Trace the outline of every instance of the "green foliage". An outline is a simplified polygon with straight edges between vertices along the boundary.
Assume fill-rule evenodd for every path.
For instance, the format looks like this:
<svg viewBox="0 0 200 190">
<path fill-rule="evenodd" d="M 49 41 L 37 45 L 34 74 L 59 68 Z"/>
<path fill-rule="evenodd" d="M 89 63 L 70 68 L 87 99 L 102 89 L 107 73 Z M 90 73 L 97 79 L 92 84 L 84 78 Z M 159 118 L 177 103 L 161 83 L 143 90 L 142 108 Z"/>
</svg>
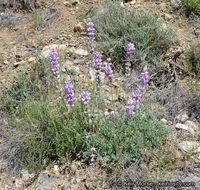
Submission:
<svg viewBox="0 0 200 190">
<path fill-rule="evenodd" d="M 151 150 L 157 146 L 162 142 L 162 136 L 168 133 L 162 124 L 157 121 L 147 110 L 143 109 L 137 110 L 134 118 L 124 119 L 124 111 L 120 111 L 115 115 L 107 117 L 95 116 L 91 117 L 92 121 L 88 123 L 88 119 L 85 115 L 81 102 L 77 100 L 73 108 L 68 108 L 64 99 L 56 99 L 56 94 L 54 80 L 50 70 L 48 60 L 44 59 L 36 62 L 32 65 L 32 69 L 28 75 L 21 75 L 16 80 L 16 84 L 3 95 L 2 100 L 4 110 L 12 125 L 20 134 L 20 141 L 14 139 L 14 143 L 22 148 L 22 153 L 21 164 L 27 168 L 32 170 L 36 170 L 44 168 L 53 161 L 56 160 L 63 164 L 67 159 L 77 158 L 77 154 L 81 158 L 89 159 L 91 153 L 90 148 L 95 146 L 96 150 L 97 158 L 109 157 L 105 168 L 113 170 L 119 164 L 123 165 L 132 161 L 136 158 L 140 157 L 140 150 L 144 148 Z M 90 105 L 90 110 L 97 106 L 99 98 L 93 93 Z M 101 101 L 99 103 L 102 107 L 103 102 Z"/>
<path fill-rule="evenodd" d="M 190 49 L 187 50 L 185 54 L 186 58 L 186 67 L 188 71 L 192 74 L 195 74 L 197 78 L 200 77 L 200 44 L 199 42 L 197 43 L 193 43 L 190 48 Z"/>
<path fill-rule="evenodd" d="M 138 9 L 128 10 L 120 6 L 119 3 L 110 3 L 105 6 L 92 20 L 94 22 L 96 31 L 96 36 L 98 43 L 98 48 L 103 52 L 106 57 L 111 57 L 115 67 L 118 66 L 122 66 L 127 57 L 126 50 L 129 43 L 134 43 L 136 48 L 131 58 L 131 62 L 133 67 L 137 68 L 141 68 L 144 61 L 147 61 L 151 64 L 150 67 L 160 64 L 160 55 L 164 53 L 168 49 L 171 44 L 175 42 L 175 35 L 172 31 L 168 26 L 164 28 L 161 23 L 156 16 Z"/>
<path fill-rule="evenodd" d="M 182 0 L 183 5 L 185 5 L 188 9 L 197 14 L 200 15 L 200 0 Z"/>
<path fill-rule="evenodd" d="M 151 151 L 158 146 L 162 144 L 162 140 L 165 135 L 168 134 L 168 130 L 164 127 L 162 123 L 158 122 L 148 110 L 144 109 L 138 109 L 134 117 L 132 117 L 127 120 L 124 116 L 124 111 L 119 111 L 117 115 L 112 115 L 109 117 L 102 120 L 102 124 L 100 127 L 99 132 L 94 134 L 90 135 L 85 143 L 90 143 L 90 146 L 94 146 L 97 151 L 97 157 L 103 166 L 110 170 L 114 170 L 118 164 L 123 166 L 131 163 L 135 159 L 139 158 L 141 155 L 141 150 L 145 148 Z M 85 157 L 89 156 L 90 152 L 84 152 Z"/>
</svg>

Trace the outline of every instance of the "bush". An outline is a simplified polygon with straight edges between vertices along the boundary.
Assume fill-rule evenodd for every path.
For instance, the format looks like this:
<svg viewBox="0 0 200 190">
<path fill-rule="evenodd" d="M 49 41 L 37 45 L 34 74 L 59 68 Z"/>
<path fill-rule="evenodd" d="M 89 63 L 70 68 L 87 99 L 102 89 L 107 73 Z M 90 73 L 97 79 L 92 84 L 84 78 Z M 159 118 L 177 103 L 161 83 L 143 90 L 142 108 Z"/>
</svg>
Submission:
<svg viewBox="0 0 200 190">
<path fill-rule="evenodd" d="M 51 72 L 48 60 L 44 60 L 35 62 L 29 75 L 20 75 L 15 85 L 5 93 L 1 99 L 3 104 L 3 109 L 9 119 L 9 125 L 16 130 L 20 137 L 13 139 L 11 144 L 21 148 L 21 154 L 19 159 L 22 166 L 32 170 L 36 170 L 44 168 L 53 161 L 58 161 L 63 164 L 67 159 L 81 158 L 87 161 L 90 157 L 91 153 L 90 148 L 96 147 L 96 158 L 98 159 L 108 157 L 106 168 L 113 170 L 119 164 L 124 165 L 132 161 L 136 158 L 140 157 L 140 150 L 146 148 L 150 150 L 161 144 L 162 138 L 167 132 L 166 128 L 160 123 L 145 109 L 138 109 L 135 116 L 127 120 L 124 117 L 124 111 L 119 111 L 114 115 L 107 117 L 102 117 L 99 113 L 97 118 L 95 115 L 90 116 L 91 122 L 88 121 L 83 108 L 77 97 L 74 108 L 68 108 L 64 99 L 56 99 L 55 81 Z M 91 97 L 90 106 L 91 111 L 94 107 L 98 107 L 96 94 L 94 92 Z"/>
<path fill-rule="evenodd" d="M 128 45 L 131 42 L 135 44 L 136 49 L 133 54 L 131 58 L 132 67 L 141 69 L 144 65 L 143 64 L 146 60 L 149 64 L 149 68 L 156 66 L 162 65 L 160 59 L 160 55 L 166 52 L 170 45 L 175 42 L 175 36 L 171 29 L 167 27 L 163 28 L 161 23 L 156 16 L 138 9 L 128 10 L 123 8 L 117 3 L 110 3 L 105 6 L 103 10 L 96 15 L 92 20 L 94 22 L 96 31 L 96 36 L 98 43 L 98 48 L 103 52 L 106 57 L 111 57 L 115 67 L 118 66 L 123 66 L 123 64 L 126 59 L 127 54 L 126 53 Z"/>
<path fill-rule="evenodd" d="M 190 49 L 187 50 L 185 54 L 186 58 L 185 63 L 186 61 L 186 67 L 188 71 L 192 74 L 194 74 L 198 77 L 200 77 L 200 44 L 199 42 L 197 43 L 193 43 L 190 48 Z"/>
<path fill-rule="evenodd" d="M 199 15 L 200 15 L 200 0 L 182 0 L 183 5 L 185 6 L 191 11 Z"/>
</svg>

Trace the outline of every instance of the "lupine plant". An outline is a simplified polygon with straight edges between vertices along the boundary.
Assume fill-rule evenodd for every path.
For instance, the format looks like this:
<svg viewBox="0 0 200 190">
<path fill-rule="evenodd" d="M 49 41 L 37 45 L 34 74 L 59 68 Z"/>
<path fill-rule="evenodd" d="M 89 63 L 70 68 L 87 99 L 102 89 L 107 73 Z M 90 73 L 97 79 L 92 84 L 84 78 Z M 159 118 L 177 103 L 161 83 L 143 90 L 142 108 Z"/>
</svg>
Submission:
<svg viewBox="0 0 200 190">
<path fill-rule="evenodd" d="M 125 64 L 125 68 L 126 76 L 128 76 L 130 74 L 131 70 L 131 66 L 130 59 L 131 55 L 134 51 L 135 49 L 134 44 L 130 43 L 128 45 L 127 52 L 127 56 Z"/>
<path fill-rule="evenodd" d="M 94 25 L 92 22 L 88 22 L 87 25 L 87 30 L 88 42 L 88 46 L 89 52 L 93 52 L 93 43 L 95 39 L 94 34 L 95 36 L 94 30 L 95 32 Z"/>
<path fill-rule="evenodd" d="M 94 58 L 93 67 L 95 71 L 95 75 L 96 79 L 95 77 L 97 88 L 97 90 L 100 94 L 100 84 L 101 86 L 100 74 L 102 63 L 102 54 L 99 52 L 95 52 Z"/>
<path fill-rule="evenodd" d="M 64 95 L 66 99 L 68 106 L 73 107 L 74 107 L 74 104 L 75 100 L 73 86 L 71 80 L 70 82 L 66 82 L 65 80 L 65 84 L 64 89 L 65 95 Z"/>
</svg>

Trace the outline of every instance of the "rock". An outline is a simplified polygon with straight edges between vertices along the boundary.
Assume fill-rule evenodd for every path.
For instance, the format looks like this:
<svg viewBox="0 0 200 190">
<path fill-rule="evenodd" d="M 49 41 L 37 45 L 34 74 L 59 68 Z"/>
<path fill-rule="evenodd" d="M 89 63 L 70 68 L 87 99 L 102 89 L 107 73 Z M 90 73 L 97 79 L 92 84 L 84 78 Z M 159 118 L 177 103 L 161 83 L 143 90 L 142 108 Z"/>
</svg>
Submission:
<svg viewBox="0 0 200 190">
<path fill-rule="evenodd" d="M 188 120 L 185 122 L 185 126 L 186 125 L 191 128 L 196 132 L 199 131 L 200 128 L 198 126 L 195 122 Z"/>
<path fill-rule="evenodd" d="M 69 61 L 67 61 L 63 64 L 62 71 L 64 72 L 70 68 L 70 67 L 74 65 L 74 63 L 73 62 L 68 60 Z"/>
<path fill-rule="evenodd" d="M 17 62 L 13 64 L 15 68 L 16 67 L 17 67 L 21 65 L 27 63 L 24 61 L 19 61 L 21 62 Z"/>
<path fill-rule="evenodd" d="M 68 49 L 70 50 L 69 51 L 77 55 L 82 56 L 88 56 L 88 51 L 80 48 L 76 49 L 73 47 Z"/>
<path fill-rule="evenodd" d="M 179 123 L 178 122 L 175 126 L 175 128 L 180 129 L 181 129 L 185 130 L 189 132 L 193 135 L 195 134 L 195 131 L 193 130 L 194 129 L 186 125 Z"/>
<path fill-rule="evenodd" d="M 172 18 L 172 15 L 166 13 L 164 14 L 165 18 L 169 21 L 172 20 L 173 16 Z"/>
<path fill-rule="evenodd" d="M 181 0 L 170 0 L 171 6 L 176 9 L 181 7 Z"/>
<path fill-rule="evenodd" d="M 195 175 L 191 175 L 187 177 L 182 181 L 187 182 L 192 182 L 199 183 L 200 181 L 200 177 L 194 176 Z"/>
<path fill-rule="evenodd" d="M 54 172 L 56 176 L 59 176 L 60 172 L 59 171 L 59 166 L 58 165 L 54 165 L 53 169 L 53 173 Z"/>
<path fill-rule="evenodd" d="M 84 27 L 83 23 L 80 22 L 74 26 L 74 32 L 78 32 L 79 31 L 80 32 L 85 31 L 85 27 Z"/>
<path fill-rule="evenodd" d="M 67 69 L 72 75 L 74 75 L 78 76 L 80 74 L 80 70 L 79 67 L 75 66 L 72 66 Z"/>
<path fill-rule="evenodd" d="M 35 57 L 31 57 L 28 59 L 28 63 L 35 62 L 36 60 L 36 58 Z"/>
<path fill-rule="evenodd" d="M 32 185 L 27 188 L 27 190 L 50 190 L 52 188 L 56 181 L 56 178 L 52 177 L 49 177 L 46 172 L 44 172 L 39 175 L 39 176 Z"/>
<path fill-rule="evenodd" d="M 58 53 L 60 53 L 64 52 L 67 48 L 67 47 L 68 46 L 64 45 L 50 44 L 52 45 L 48 45 L 43 48 L 41 55 L 46 58 L 50 57 L 49 56 L 49 54 L 52 50 L 56 49 Z"/>
<path fill-rule="evenodd" d="M 21 177 L 23 181 L 26 181 L 33 177 L 34 176 L 28 173 L 30 172 L 26 171 L 28 170 L 22 169 L 21 173 Z"/>
<path fill-rule="evenodd" d="M 185 152 L 192 152 L 192 150 L 195 154 L 196 153 L 200 152 L 200 144 L 198 142 L 192 141 L 183 141 L 179 143 L 178 146 L 179 149 Z"/>
<path fill-rule="evenodd" d="M 165 118 L 162 118 L 161 121 L 162 122 L 165 124 L 169 123 L 168 122 Z"/>
<path fill-rule="evenodd" d="M 95 72 L 93 68 L 90 68 L 89 75 L 90 73 L 90 78 L 94 81 L 96 77 L 95 76 Z M 100 72 L 100 75 L 101 83 L 104 83 L 105 77 L 105 73 L 104 72 Z"/>
<path fill-rule="evenodd" d="M 189 117 L 187 113 L 188 112 L 183 111 L 185 112 L 183 112 L 176 117 L 176 119 L 184 123 L 185 121 L 189 119 Z"/>
</svg>

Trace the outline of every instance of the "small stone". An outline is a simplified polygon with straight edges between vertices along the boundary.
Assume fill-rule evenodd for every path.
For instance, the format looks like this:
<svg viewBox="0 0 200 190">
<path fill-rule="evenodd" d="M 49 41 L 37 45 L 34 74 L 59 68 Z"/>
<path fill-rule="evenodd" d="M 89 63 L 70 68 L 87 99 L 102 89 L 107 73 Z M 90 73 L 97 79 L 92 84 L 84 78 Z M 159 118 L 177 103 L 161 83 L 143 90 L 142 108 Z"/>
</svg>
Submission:
<svg viewBox="0 0 200 190">
<path fill-rule="evenodd" d="M 75 178 L 76 183 L 82 182 L 80 181 L 82 180 L 78 177 Z"/>
<path fill-rule="evenodd" d="M 72 75 L 74 75 L 78 76 L 80 74 L 80 70 L 79 67 L 75 66 L 72 66 L 67 69 Z"/>
<path fill-rule="evenodd" d="M 14 66 L 15 67 L 19 67 L 17 66 L 27 63 L 24 61 L 19 61 L 21 62 L 17 62 L 13 64 Z"/>
<path fill-rule="evenodd" d="M 96 79 L 95 72 L 93 68 L 90 68 L 89 75 L 90 73 L 90 78 L 94 80 Z M 104 83 L 105 77 L 105 73 L 104 72 L 100 72 L 100 77 L 101 83 Z"/>
<path fill-rule="evenodd" d="M 30 63 L 36 61 L 36 58 L 35 57 L 31 57 L 28 59 L 28 63 Z"/>
<path fill-rule="evenodd" d="M 80 22 L 74 26 L 74 32 L 80 32 L 85 31 L 85 27 L 84 27 L 83 23 Z"/>
<path fill-rule="evenodd" d="M 187 131 L 194 135 L 195 133 L 193 129 L 193 128 L 190 127 L 186 125 L 179 123 L 177 123 L 175 127 L 175 128 L 180 129 L 186 130 Z"/>
<path fill-rule="evenodd" d="M 192 121 L 188 120 L 185 122 L 185 126 L 186 125 L 191 128 L 195 131 L 198 131 L 200 129 L 196 123 Z"/>
<path fill-rule="evenodd" d="M 62 71 L 64 72 L 69 68 L 75 64 L 71 61 L 66 61 L 63 66 Z"/>
<path fill-rule="evenodd" d="M 59 171 L 59 166 L 58 165 L 54 165 L 53 170 L 53 171 L 55 174 L 55 175 L 59 176 L 60 172 Z"/>
<path fill-rule="evenodd" d="M 73 47 L 69 49 L 69 51 L 77 55 L 82 56 L 88 56 L 88 51 L 80 48 L 76 49 Z"/>
<path fill-rule="evenodd" d="M 183 112 L 176 117 L 176 119 L 184 123 L 185 121 L 189 119 L 189 117 L 187 113 L 188 112 L 183 111 L 185 112 Z"/>
<path fill-rule="evenodd" d="M 74 163 L 76 162 L 72 162 L 71 166 L 70 167 L 72 173 L 75 174 L 76 174 L 77 168 L 76 164 Z"/>
<path fill-rule="evenodd" d="M 169 21 L 172 20 L 173 16 L 172 18 L 172 15 L 166 13 L 164 14 L 165 18 Z"/>
<path fill-rule="evenodd" d="M 192 141 L 183 141 L 179 143 L 178 146 L 179 149 L 185 152 L 189 152 L 194 151 L 192 152 L 196 153 L 200 152 L 200 144 L 198 142 Z"/>
<path fill-rule="evenodd" d="M 32 175 L 28 173 L 30 172 L 26 171 L 28 170 L 22 169 L 21 173 L 21 177 L 23 181 L 27 181 L 28 180 L 32 177 L 34 176 L 30 176 Z"/>
<path fill-rule="evenodd" d="M 168 122 L 165 118 L 162 118 L 161 121 L 162 122 L 165 124 L 169 123 Z"/>
</svg>

